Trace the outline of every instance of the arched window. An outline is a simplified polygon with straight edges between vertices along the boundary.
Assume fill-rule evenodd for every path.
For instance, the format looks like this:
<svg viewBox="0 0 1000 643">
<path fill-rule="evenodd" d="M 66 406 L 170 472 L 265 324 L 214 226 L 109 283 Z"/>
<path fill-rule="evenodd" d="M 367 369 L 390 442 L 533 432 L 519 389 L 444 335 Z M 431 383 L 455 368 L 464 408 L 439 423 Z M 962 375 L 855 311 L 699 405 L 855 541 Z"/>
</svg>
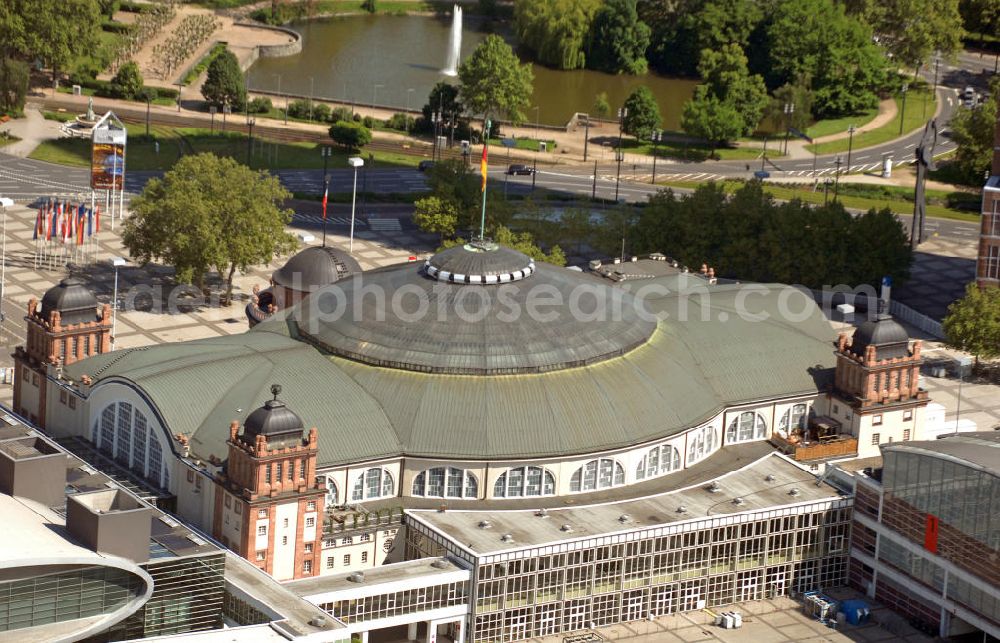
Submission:
<svg viewBox="0 0 1000 643">
<path fill-rule="evenodd" d="M 734 418 L 728 426 L 726 434 L 726 440 L 727 444 L 749 441 L 755 439 L 762 439 L 766 437 L 766 425 L 762 417 L 758 414 L 751 411 L 747 411 Z"/>
<path fill-rule="evenodd" d="M 147 479 L 153 480 L 155 484 L 160 485 L 162 464 L 162 453 L 160 443 L 150 434 L 149 445 L 149 455 Z"/>
<path fill-rule="evenodd" d="M 127 403 L 118 403 L 117 431 L 117 442 L 115 454 L 115 459 L 126 466 L 130 466 L 131 451 L 132 405 Z"/>
<path fill-rule="evenodd" d="M 782 435 L 787 437 L 790 431 L 797 429 L 805 429 L 809 414 L 807 413 L 808 407 L 804 404 L 796 404 L 784 412 L 779 423 L 779 430 Z"/>
<path fill-rule="evenodd" d="M 133 433 L 134 437 L 134 447 L 132 457 L 132 469 L 137 472 L 142 476 L 146 475 L 147 432 L 147 420 L 144 414 L 137 410 L 135 413 Z"/>
<path fill-rule="evenodd" d="M 327 491 L 325 498 L 325 507 L 334 507 L 339 505 L 339 491 L 335 481 L 332 477 L 325 477 L 323 483 Z"/>
<path fill-rule="evenodd" d="M 624 484 L 625 480 L 624 469 L 620 463 L 611 459 L 601 459 L 590 461 L 575 471 L 570 480 L 570 492 L 589 491 L 608 488 Z"/>
<path fill-rule="evenodd" d="M 539 467 L 528 466 L 509 469 L 499 476 L 495 482 L 493 496 L 498 498 L 513 497 L 528 497 L 547 496 L 555 494 L 555 482 L 553 474 L 547 470 Z"/>
<path fill-rule="evenodd" d="M 679 452 L 673 445 L 663 444 L 652 448 L 640 461 L 636 468 L 636 479 L 641 480 L 658 476 L 680 468 L 682 463 Z"/>
<path fill-rule="evenodd" d="M 393 477 L 388 470 L 381 468 L 372 468 L 365 471 L 363 475 L 358 478 L 352 491 L 352 500 L 356 501 L 391 496 L 394 491 Z"/>
<path fill-rule="evenodd" d="M 412 495 L 429 497 L 468 498 L 477 498 L 478 484 L 473 473 L 454 467 L 438 467 L 423 471 L 414 478 L 412 489 Z"/>
<path fill-rule="evenodd" d="M 699 461 L 708 455 L 714 450 L 716 441 L 716 429 L 712 426 L 707 426 L 688 433 L 688 449 L 687 466 Z"/>
<path fill-rule="evenodd" d="M 116 404 L 111 404 L 102 411 L 101 418 L 100 442 L 98 446 L 99 450 L 110 455 L 114 452 L 115 424 L 115 418 Z"/>
</svg>

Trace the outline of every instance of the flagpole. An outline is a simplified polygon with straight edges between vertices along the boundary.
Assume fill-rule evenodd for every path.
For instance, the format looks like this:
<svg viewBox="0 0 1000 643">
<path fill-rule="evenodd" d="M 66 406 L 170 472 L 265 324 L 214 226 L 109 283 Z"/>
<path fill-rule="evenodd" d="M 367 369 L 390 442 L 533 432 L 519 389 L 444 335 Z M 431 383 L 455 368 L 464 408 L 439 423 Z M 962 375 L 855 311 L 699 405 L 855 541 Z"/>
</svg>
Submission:
<svg viewBox="0 0 1000 643">
<path fill-rule="evenodd" d="M 483 151 L 482 168 L 482 203 L 481 218 L 480 241 L 485 240 L 485 220 L 486 198 L 486 182 L 488 163 L 488 144 L 491 121 L 487 118 L 485 123 L 483 143 L 484 147 Z"/>
<path fill-rule="evenodd" d="M 322 204 L 323 234 L 322 246 L 326 248 L 327 228 L 327 214 L 328 192 L 328 185 L 329 179 L 324 177 L 324 194 Z"/>
</svg>

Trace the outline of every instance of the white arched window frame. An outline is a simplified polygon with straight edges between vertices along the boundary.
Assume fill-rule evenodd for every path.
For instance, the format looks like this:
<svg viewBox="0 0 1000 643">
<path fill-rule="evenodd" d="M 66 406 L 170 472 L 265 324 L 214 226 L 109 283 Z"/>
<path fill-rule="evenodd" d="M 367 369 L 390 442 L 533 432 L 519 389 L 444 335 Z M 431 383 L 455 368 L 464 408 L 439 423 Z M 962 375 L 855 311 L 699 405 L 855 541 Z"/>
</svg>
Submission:
<svg viewBox="0 0 1000 643">
<path fill-rule="evenodd" d="M 570 479 L 570 492 L 584 492 L 614 487 L 625 484 L 624 467 L 618 462 L 609 458 L 603 458 L 589 461 L 574 472 Z"/>
<path fill-rule="evenodd" d="M 478 497 L 478 481 L 473 473 L 456 467 L 435 467 L 421 472 L 414 478 L 411 495 L 425 497 L 472 498 Z"/>
<path fill-rule="evenodd" d="M 156 432 L 151 426 L 145 414 L 138 408 L 127 402 L 114 402 L 106 406 L 95 421 L 91 436 L 96 440 L 95 446 L 98 450 L 110 456 L 156 486 L 168 489 L 169 481 L 169 471 L 163 457 L 163 449 Z"/>
<path fill-rule="evenodd" d="M 808 420 L 812 415 L 812 410 L 806 403 L 799 403 L 793 405 L 784 412 L 779 422 L 779 431 L 782 436 L 787 437 L 792 430 L 806 428 Z"/>
<path fill-rule="evenodd" d="M 712 453 L 716 445 L 716 428 L 710 425 L 695 430 L 688 433 L 688 441 L 687 466 L 699 461 L 708 455 Z"/>
<path fill-rule="evenodd" d="M 642 480 L 662 475 L 681 468 L 681 458 L 679 450 L 671 444 L 663 444 L 654 447 L 647 452 L 639 462 L 636 468 L 636 480 Z"/>
<path fill-rule="evenodd" d="M 727 428 L 726 435 L 726 443 L 731 444 L 749 441 L 757 439 L 763 439 L 767 437 L 767 429 L 766 424 L 763 418 L 760 414 L 753 411 L 746 411 L 733 418 Z"/>
<path fill-rule="evenodd" d="M 551 472 L 544 468 L 533 466 L 510 468 L 498 477 L 494 484 L 493 497 L 501 498 L 551 496 L 555 494 L 555 477 Z"/>
<path fill-rule="evenodd" d="M 353 488 L 351 497 L 353 501 L 359 501 L 387 497 L 394 494 L 394 483 L 392 474 L 386 469 L 379 467 L 374 467 L 366 470 L 356 481 Z"/>
<path fill-rule="evenodd" d="M 323 485 L 326 489 L 325 504 L 326 507 L 334 507 L 340 504 L 338 487 L 332 476 L 325 476 L 323 480 Z"/>
</svg>

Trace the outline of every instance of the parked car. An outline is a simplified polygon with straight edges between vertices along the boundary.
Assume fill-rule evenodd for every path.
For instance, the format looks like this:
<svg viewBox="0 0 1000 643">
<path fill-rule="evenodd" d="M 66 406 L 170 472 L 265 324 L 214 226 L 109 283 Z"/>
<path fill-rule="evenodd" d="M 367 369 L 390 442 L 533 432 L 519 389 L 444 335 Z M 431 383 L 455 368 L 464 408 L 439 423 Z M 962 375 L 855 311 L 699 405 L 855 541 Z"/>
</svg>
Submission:
<svg viewBox="0 0 1000 643">
<path fill-rule="evenodd" d="M 418 163 L 418 171 L 425 172 L 431 169 L 435 166 L 435 161 L 429 160 L 423 160 Z"/>
<path fill-rule="evenodd" d="M 532 167 L 522 164 L 512 164 L 508 166 L 506 174 L 511 175 L 532 175 L 535 171 Z"/>
</svg>

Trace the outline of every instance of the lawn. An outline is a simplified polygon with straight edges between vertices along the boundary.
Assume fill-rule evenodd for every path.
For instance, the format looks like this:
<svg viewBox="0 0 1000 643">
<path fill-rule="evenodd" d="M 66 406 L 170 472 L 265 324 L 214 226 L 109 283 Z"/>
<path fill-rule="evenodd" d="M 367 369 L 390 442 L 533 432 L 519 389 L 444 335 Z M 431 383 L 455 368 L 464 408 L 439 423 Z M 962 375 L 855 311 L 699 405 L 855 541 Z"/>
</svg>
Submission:
<svg viewBox="0 0 1000 643">
<path fill-rule="evenodd" d="M 549 139 L 541 141 L 529 138 L 519 137 L 514 139 L 515 141 L 514 149 L 533 151 L 540 151 L 540 142 L 545 142 L 547 146 L 547 152 L 553 152 L 556 147 L 556 141 Z M 501 149 L 505 147 L 501 139 L 495 138 L 490 138 L 489 143 L 492 147 Z"/>
<path fill-rule="evenodd" d="M 184 154 L 208 152 L 221 156 L 228 156 L 245 163 L 247 158 L 248 140 L 246 135 L 233 132 L 211 132 L 207 129 L 187 128 L 151 127 L 149 140 L 145 136 L 145 126 L 141 124 L 127 124 L 129 135 L 126 157 L 127 168 L 131 170 L 168 170 Z M 319 144 L 276 142 L 255 137 L 250 166 L 256 169 L 316 169 L 324 167 Z M 62 138 L 43 142 L 30 154 L 30 158 L 71 166 L 90 167 L 90 141 L 85 139 Z M 418 157 L 388 152 L 374 152 L 375 167 L 415 167 L 419 161 Z M 349 152 L 334 146 L 328 165 L 333 168 L 346 166 Z"/>
<path fill-rule="evenodd" d="M 859 114 L 832 119 L 820 120 L 808 127 L 805 132 L 809 136 L 813 139 L 839 133 L 846 132 L 852 124 L 858 128 L 872 121 L 878 114 L 878 106 Z"/>
<path fill-rule="evenodd" d="M 929 89 L 913 89 L 907 92 L 905 115 L 902 111 L 902 102 L 897 95 L 897 114 L 890 122 L 876 129 L 855 135 L 853 141 L 853 148 L 857 150 L 885 143 L 901 136 L 900 131 L 900 120 L 903 119 L 902 136 L 924 126 L 929 118 L 936 112 L 936 100 Z M 848 151 L 849 141 L 848 137 L 825 143 L 807 146 L 806 149 L 821 155 Z M 926 118 L 924 114 L 923 101 L 927 99 Z"/>
<path fill-rule="evenodd" d="M 896 214 L 909 215 L 913 213 L 912 189 L 892 186 L 875 186 L 864 184 L 840 183 L 838 200 L 847 208 L 861 210 L 888 208 Z M 975 222 L 979 221 L 979 214 L 954 206 L 971 205 L 969 192 L 950 192 L 942 190 L 927 190 L 927 213 L 929 217 Z M 814 192 L 812 184 L 787 184 L 765 183 L 765 191 L 780 200 L 790 200 L 796 198 L 808 203 L 821 204 L 827 199 L 833 199 L 833 185 L 826 194 L 822 184 L 818 185 Z M 691 189 L 697 188 L 700 184 L 696 182 L 664 182 L 663 186 Z M 727 181 L 722 183 L 728 193 L 734 193 L 743 183 L 739 181 Z"/>
</svg>

